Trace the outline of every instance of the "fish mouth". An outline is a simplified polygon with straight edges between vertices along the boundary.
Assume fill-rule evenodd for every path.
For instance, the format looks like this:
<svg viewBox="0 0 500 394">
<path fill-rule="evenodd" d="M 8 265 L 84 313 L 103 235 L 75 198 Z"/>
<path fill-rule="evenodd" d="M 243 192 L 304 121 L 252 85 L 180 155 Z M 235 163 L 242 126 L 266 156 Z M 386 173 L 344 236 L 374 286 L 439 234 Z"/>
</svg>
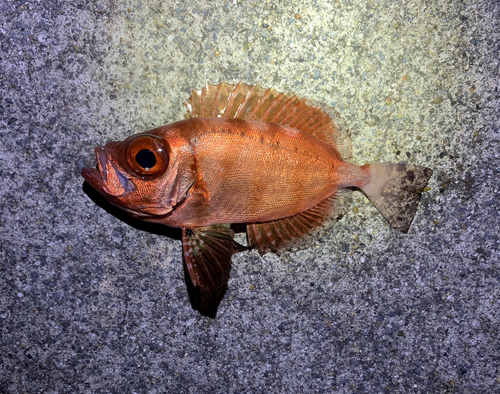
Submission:
<svg viewBox="0 0 500 394">
<path fill-rule="evenodd" d="M 81 176 L 95 189 L 103 193 L 104 185 L 103 179 L 100 172 L 95 168 L 88 167 L 84 167 L 81 172 Z"/>
<path fill-rule="evenodd" d="M 88 167 L 84 167 L 81 172 L 81 176 L 95 189 L 102 193 L 104 192 L 104 189 L 107 178 L 106 159 L 106 155 L 104 151 L 104 148 L 99 146 L 95 148 L 95 154 L 97 162 L 97 168 Z"/>
<path fill-rule="evenodd" d="M 134 191 L 134 186 L 116 167 L 112 162 L 108 162 L 106 153 L 104 147 L 99 146 L 95 148 L 95 152 L 97 164 L 97 168 L 84 167 L 81 172 L 82 177 L 94 188 L 107 197 L 119 197 Z M 109 176 L 111 177 L 110 181 L 112 185 L 107 185 Z M 111 169 L 112 173 L 108 173 Z"/>
</svg>

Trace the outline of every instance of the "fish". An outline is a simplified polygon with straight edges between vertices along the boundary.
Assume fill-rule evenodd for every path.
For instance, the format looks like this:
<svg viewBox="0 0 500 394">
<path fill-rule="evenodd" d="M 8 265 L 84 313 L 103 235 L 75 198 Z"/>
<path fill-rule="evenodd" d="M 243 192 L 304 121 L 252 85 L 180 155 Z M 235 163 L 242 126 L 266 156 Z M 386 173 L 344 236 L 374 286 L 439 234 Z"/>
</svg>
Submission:
<svg viewBox="0 0 500 394">
<path fill-rule="evenodd" d="M 182 229 L 182 254 L 190 285 L 205 294 L 222 294 L 227 288 L 233 254 L 254 248 L 261 253 L 278 252 L 303 239 L 342 210 L 343 196 L 355 189 L 362 190 L 393 228 L 403 233 L 407 233 L 417 210 L 422 193 L 433 173 L 429 167 L 399 163 L 374 163 L 358 166 L 352 162 L 352 145 L 347 125 L 336 110 L 297 96 L 241 82 L 235 85 L 223 82 L 217 85 L 206 85 L 202 90 L 193 90 L 185 103 L 188 118 L 94 148 L 98 166 L 82 168 L 81 176 L 112 204 L 140 220 Z M 234 241 L 234 224 L 246 226 L 247 246 Z"/>
</svg>

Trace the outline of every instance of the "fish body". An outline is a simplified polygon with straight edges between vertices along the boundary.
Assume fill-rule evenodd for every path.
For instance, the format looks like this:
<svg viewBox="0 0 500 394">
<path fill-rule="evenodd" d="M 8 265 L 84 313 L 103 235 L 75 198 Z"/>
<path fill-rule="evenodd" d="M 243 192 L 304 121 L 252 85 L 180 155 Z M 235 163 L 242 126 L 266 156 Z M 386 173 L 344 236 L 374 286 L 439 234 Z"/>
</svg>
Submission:
<svg viewBox="0 0 500 394">
<path fill-rule="evenodd" d="M 342 187 L 354 186 L 363 181 L 365 173 L 355 166 L 343 161 L 334 147 L 315 137 L 292 128 L 264 122 L 238 119 L 204 118 L 192 118 L 149 131 L 147 135 L 155 135 L 167 141 L 179 141 L 170 145 L 172 164 L 185 168 L 187 163 L 192 166 L 186 184 L 191 186 L 188 190 L 180 189 L 185 198 L 182 203 L 159 221 L 164 224 L 178 228 L 206 226 L 214 224 L 267 222 L 295 215 L 312 208 Z M 164 195 L 156 194 L 160 197 L 158 203 L 169 200 Z M 173 200 L 178 203 L 179 198 Z"/>
<path fill-rule="evenodd" d="M 112 203 L 139 219 L 183 229 L 183 255 L 193 286 L 208 290 L 217 289 L 227 284 L 232 254 L 245 248 L 235 242 L 229 224 L 246 223 L 249 247 L 255 247 L 261 252 L 280 249 L 300 239 L 340 209 L 340 198 L 347 188 L 357 187 L 367 195 L 393 227 L 403 232 L 407 232 L 417 208 L 421 193 L 433 172 L 429 168 L 406 164 L 371 164 L 360 166 L 350 163 L 351 153 L 347 126 L 333 109 L 323 109 L 309 101 L 258 86 L 221 84 L 194 92 L 186 104 L 190 118 L 132 136 L 121 142 L 112 142 L 96 149 L 97 169 L 87 167 L 82 170 L 82 176 Z"/>
</svg>

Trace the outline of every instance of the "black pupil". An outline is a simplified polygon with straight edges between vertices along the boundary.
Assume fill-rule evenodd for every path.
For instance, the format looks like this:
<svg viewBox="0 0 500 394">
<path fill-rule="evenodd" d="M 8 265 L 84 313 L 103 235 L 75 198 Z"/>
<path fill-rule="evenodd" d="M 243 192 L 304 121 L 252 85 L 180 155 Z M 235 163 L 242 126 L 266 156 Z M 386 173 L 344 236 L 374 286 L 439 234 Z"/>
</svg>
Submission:
<svg viewBox="0 0 500 394">
<path fill-rule="evenodd" d="M 147 170 L 153 167 L 156 163 L 156 158 L 154 153 L 150 150 L 146 149 L 142 149 L 137 153 L 135 157 L 137 164 L 138 164 L 143 168 Z"/>
</svg>

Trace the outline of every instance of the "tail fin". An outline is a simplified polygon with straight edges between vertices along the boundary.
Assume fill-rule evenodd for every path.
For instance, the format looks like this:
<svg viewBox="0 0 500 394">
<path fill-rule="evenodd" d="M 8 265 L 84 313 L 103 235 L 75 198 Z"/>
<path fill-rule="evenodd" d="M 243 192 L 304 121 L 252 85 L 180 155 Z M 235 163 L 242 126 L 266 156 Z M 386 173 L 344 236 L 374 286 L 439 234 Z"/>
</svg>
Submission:
<svg viewBox="0 0 500 394">
<path fill-rule="evenodd" d="M 391 225 L 394 228 L 404 233 L 407 233 L 414 217 L 420 200 L 422 191 L 427 184 L 433 172 L 430 168 L 420 166 L 405 164 L 370 164 L 361 167 L 367 174 L 368 182 L 361 187 L 362 190 Z"/>
</svg>

